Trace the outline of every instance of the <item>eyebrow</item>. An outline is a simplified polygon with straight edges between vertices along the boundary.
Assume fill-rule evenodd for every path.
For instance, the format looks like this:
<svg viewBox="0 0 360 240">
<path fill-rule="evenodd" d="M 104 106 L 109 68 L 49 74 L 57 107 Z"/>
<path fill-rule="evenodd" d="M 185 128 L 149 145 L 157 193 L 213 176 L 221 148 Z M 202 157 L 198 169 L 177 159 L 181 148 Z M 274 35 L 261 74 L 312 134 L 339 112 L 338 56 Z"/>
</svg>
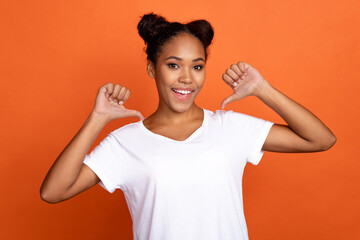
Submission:
<svg viewBox="0 0 360 240">
<path fill-rule="evenodd" d="M 173 59 L 181 61 L 184 59 L 175 56 L 171 56 L 167 58 L 164 60 Z M 201 61 L 205 62 L 205 60 L 204 59 L 200 57 L 200 58 L 193 59 L 192 61 L 194 62 Z"/>
</svg>

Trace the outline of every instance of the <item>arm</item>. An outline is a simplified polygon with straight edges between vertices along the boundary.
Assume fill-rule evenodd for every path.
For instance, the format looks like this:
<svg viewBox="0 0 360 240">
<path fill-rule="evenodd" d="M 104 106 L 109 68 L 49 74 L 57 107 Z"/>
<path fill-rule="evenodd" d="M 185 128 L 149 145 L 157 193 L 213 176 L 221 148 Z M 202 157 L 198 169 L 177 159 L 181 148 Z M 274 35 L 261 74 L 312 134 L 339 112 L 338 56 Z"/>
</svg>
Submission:
<svg viewBox="0 0 360 240">
<path fill-rule="evenodd" d="M 114 119 L 132 116 L 143 118 L 141 114 L 134 110 L 125 109 L 123 103 L 130 97 L 130 91 L 119 85 L 115 85 L 108 83 L 100 88 L 96 99 L 94 108 L 87 120 L 75 136 L 58 157 L 47 174 L 42 184 L 40 191 L 41 198 L 45 201 L 51 203 L 58 203 L 74 196 L 98 183 L 100 180 L 92 170 L 82 163 L 90 147 L 105 125 L 110 121 Z"/>
<path fill-rule="evenodd" d="M 257 97 L 268 106 L 281 116 L 288 125 L 284 125 L 274 124 L 269 133 L 262 149 L 266 151 L 285 152 L 312 152 L 328 150 L 336 141 L 336 137 L 317 117 L 304 107 L 292 100 L 270 85 L 261 75 L 258 71 L 248 64 L 240 61 L 237 65 L 232 65 L 223 76 L 224 81 L 233 88 L 234 94 L 224 100 L 222 104 L 222 108 L 229 103 L 243 98 L 252 95 Z"/>
</svg>

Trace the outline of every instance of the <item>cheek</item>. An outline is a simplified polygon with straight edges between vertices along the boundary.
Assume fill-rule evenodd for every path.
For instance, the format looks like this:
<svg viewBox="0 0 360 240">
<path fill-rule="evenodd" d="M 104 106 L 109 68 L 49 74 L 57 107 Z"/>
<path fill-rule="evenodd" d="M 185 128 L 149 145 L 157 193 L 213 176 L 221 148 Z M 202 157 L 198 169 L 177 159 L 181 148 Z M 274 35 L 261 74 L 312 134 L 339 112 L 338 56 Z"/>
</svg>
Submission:
<svg viewBox="0 0 360 240">
<path fill-rule="evenodd" d="M 177 78 L 177 77 L 176 73 L 172 72 L 167 69 L 163 69 L 157 73 L 157 81 L 161 84 L 169 84 Z"/>
<path fill-rule="evenodd" d="M 204 83 L 206 74 L 204 70 L 203 72 L 197 74 L 196 79 L 197 84 L 201 86 Z"/>
</svg>

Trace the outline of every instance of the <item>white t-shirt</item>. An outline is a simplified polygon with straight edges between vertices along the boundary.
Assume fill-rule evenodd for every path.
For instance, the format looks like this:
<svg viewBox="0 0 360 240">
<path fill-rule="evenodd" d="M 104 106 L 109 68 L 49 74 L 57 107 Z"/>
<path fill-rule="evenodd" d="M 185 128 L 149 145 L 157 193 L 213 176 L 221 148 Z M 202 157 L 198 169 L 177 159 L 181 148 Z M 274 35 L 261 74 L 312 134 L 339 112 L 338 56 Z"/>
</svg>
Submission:
<svg viewBox="0 0 360 240">
<path fill-rule="evenodd" d="M 112 194 L 117 188 L 123 190 L 133 223 L 134 240 L 234 240 L 249 239 L 243 210 L 242 181 L 243 171 L 247 162 L 257 165 L 264 153 L 261 149 L 271 127 L 273 123 L 257 118 L 236 112 L 219 110 L 215 112 L 204 109 L 204 119 L 202 125 L 190 137 L 183 141 L 178 141 L 153 133 L 146 128 L 141 121 L 129 124 L 112 132 L 89 154 L 85 158 L 84 163 L 90 167 L 101 180 L 99 184 Z"/>
</svg>

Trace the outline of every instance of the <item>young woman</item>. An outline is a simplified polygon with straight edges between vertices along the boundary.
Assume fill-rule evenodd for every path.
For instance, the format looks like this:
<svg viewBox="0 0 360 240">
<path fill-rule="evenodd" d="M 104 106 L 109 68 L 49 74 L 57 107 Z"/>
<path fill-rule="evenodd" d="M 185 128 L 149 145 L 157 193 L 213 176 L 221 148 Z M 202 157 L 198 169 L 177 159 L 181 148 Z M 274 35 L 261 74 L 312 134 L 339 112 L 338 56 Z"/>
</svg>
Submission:
<svg viewBox="0 0 360 240">
<path fill-rule="evenodd" d="M 130 95 L 130 91 L 119 84 L 107 83 L 99 89 L 94 108 L 86 122 L 56 160 L 46 176 L 41 188 L 41 196 L 44 201 L 51 203 L 58 203 L 74 196 L 98 183 L 111 193 L 118 188 L 124 192 L 133 222 L 134 239 L 231 239 L 235 240 L 248 239 L 247 229 L 243 212 L 242 191 L 242 173 L 247 162 L 258 164 L 264 151 L 287 152 L 311 152 L 327 150 L 337 141 L 333 133 L 312 113 L 271 86 L 255 68 L 244 62 L 234 64 L 223 74 L 223 79 L 235 92 L 223 101 L 222 108 L 229 103 L 251 95 L 256 96 L 285 120 L 288 125 L 281 125 L 236 112 L 220 110 L 213 112 L 197 106 L 194 102 L 204 83 L 207 49 L 211 42 L 214 34 L 211 26 L 206 20 L 199 20 L 184 24 L 166 21 L 163 17 L 153 14 L 148 14 L 143 16 L 138 25 L 139 33 L 147 45 L 148 62 L 147 69 L 149 76 L 155 79 L 159 97 L 159 104 L 157 110 L 145 120 L 139 111 L 126 109 L 124 105 Z M 110 133 L 91 153 L 87 155 L 88 150 L 104 126 L 112 120 L 130 116 L 139 117 L 141 121 L 129 124 Z"/>
</svg>

